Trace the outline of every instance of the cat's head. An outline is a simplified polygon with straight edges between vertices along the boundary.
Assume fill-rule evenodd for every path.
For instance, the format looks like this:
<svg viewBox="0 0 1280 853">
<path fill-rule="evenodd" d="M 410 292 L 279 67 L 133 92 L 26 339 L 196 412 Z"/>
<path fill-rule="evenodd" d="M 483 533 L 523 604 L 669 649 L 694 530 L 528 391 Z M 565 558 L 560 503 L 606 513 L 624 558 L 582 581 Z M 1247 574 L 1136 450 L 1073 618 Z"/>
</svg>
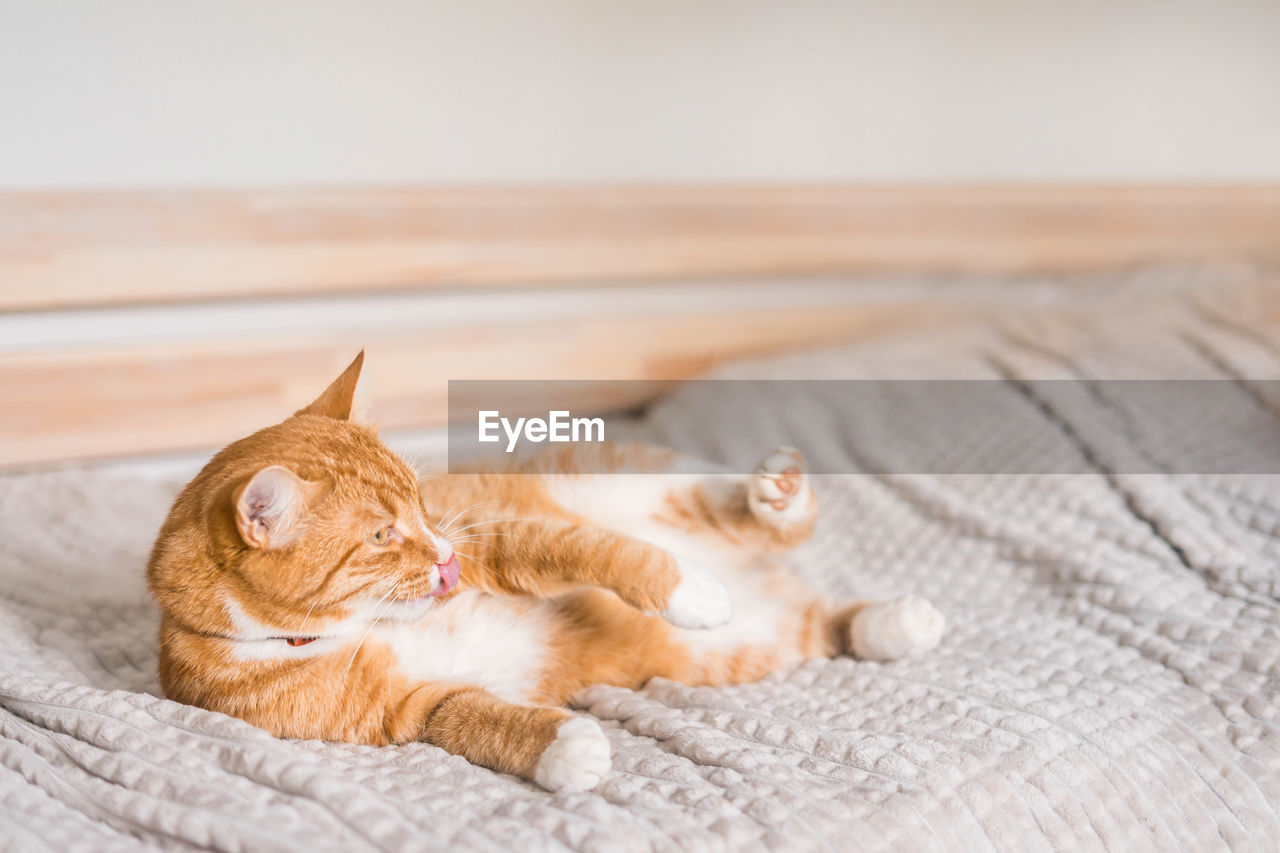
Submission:
<svg viewBox="0 0 1280 853">
<path fill-rule="evenodd" d="M 374 429 L 353 419 L 352 410 L 364 352 L 313 402 L 286 420 L 225 447 L 190 484 L 175 504 L 152 553 L 150 572 L 154 592 L 172 614 L 174 601 L 206 580 L 233 598 L 227 605 L 247 624 L 289 625 L 299 613 L 313 614 L 321 624 L 325 614 L 359 618 L 415 618 L 455 587 L 460 576 L 454 549 L 425 511 L 416 472 L 380 441 Z"/>
</svg>

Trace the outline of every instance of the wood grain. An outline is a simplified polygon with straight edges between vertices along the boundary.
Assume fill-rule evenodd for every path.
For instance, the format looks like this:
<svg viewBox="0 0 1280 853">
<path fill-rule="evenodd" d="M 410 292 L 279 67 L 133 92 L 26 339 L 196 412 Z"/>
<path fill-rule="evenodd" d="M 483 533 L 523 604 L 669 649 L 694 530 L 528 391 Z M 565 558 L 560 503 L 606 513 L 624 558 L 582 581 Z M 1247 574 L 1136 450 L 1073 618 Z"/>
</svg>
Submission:
<svg viewBox="0 0 1280 853">
<path fill-rule="evenodd" d="M 678 379 L 694 376 L 725 359 L 881 333 L 957 313 L 953 306 L 928 307 L 907 301 L 880 304 L 620 316 L 570 324 L 542 321 L 521 326 L 453 328 L 429 334 L 410 328 L 380 333 L 375 341 L 356 335 L 282 335 L 271 338 L 188 341 L 142 347 L 66 349 L 2 356 L 0 369 L 0 466 L 217 447 L 282 419 L 310 401 L 364 347 L 374 415 L 385 430 L 445 424 L 449 379 Z M 607 408 L 644 399 L 582 400 Z"/>
<path fill-rule="evenodd" d="M 484 285 L 535 286 L 548 281 L 596 285 L 629 279 L 881 272 L 1063 272 L 1145 263 L 1228 258 L 1280 262 L 1280 185 L 1124 187 L 1108 186 L 673 187 L 296 189 L 0 193 L 0 310 Z"/>
</svg>

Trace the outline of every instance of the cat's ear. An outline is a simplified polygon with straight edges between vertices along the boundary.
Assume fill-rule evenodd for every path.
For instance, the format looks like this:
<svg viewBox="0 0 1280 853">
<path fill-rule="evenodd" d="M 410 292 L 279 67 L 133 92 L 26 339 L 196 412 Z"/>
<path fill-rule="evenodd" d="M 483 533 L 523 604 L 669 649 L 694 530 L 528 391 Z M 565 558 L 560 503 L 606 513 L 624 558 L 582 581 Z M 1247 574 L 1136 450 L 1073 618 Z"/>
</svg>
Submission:
<svg viewBox="0 0 1280 853">
<path fill-rule="evenodd" d="M 301 530 L 301 521 L 308 507 L 315 488 L 313 484 L 299 478 L 287 468 L 277 465 L 262 469 L 235 490 L 232 497 L 238 530 L 246 543 L 254 548 L 271 549 L 282 547 L 294 539 Z"/>
<path fill-rule="evenodd" d="M 352 420 L 352 411 L 364 359 L 363 348 L 353 361 L 337 379 L 314 401 L 306 407 L 298 411 L 295 415 L 319 415 L 342 420 Z"/>
</svg>

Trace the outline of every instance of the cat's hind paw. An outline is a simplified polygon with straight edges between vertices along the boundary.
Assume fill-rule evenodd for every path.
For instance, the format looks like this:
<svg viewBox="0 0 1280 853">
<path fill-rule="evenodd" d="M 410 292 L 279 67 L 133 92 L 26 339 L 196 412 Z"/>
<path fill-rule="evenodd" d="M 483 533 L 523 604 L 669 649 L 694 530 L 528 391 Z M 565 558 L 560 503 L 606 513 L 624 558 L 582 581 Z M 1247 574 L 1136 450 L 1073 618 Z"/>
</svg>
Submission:
<svg viewBox="0 0 1280 853">
<path fill-rule="evenodd" d="M 555 738 L 538 759 L 533 781 L 549 791 L 584 791 L 595 787 L 611 766 L 611 748 L 608 740 L 595 721 L 584 717 L 572 717 L 560 725 Z"/>
<path fill-rule="evenodd" d="M 803 454 L 797 449 L 785 446 L 776 448 L 762 461 L 748 481 L 748 500 L 752 512 L 761 521 L 771 526 L 780 528 L 808 520 L 815 514 L 816 508 Z"/>
<path fill-rule="evenodd" d="M 727 591 L 721 583 L 710 571 L 690 561 L 677 558 L 677 564 L 681 573 L 681 579 L 669 598 L 666 608 L 660 615 L 674 626 L 687 629 L 708 629 L 718 627 L 728 622 L 732 615 L 732 605 Z"/>
<path fill-rule="evenodd" d="M 856 614 L 849 627 L 849 650 L 860 659 L 880 661 L 891 661 L 929 651 L 938 645 L 945 625 L 945 618 L 928 600 L 915 596 L 905 596 L 891 600 L 869 604 Z"/>
</svg>

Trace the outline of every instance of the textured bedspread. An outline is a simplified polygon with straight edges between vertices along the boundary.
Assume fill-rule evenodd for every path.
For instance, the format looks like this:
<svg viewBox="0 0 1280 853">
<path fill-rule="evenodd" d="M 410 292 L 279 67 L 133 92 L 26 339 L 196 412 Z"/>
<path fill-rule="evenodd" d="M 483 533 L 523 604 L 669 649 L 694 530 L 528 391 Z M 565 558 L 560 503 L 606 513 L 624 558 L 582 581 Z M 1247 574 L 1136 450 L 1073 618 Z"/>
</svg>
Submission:
<svg viewBox="0 0 1280 853">
<path fill-rule="evenodd" d="M 155 614 L 141 577 L 150 540 L 183 477 L 114 468 L 0 477 L 0 845 L 19 850 L 206 846 L 221 849 L 921 850 L 1276 849 L 1280 830 L 1280 476 L 1134 475 L 1111 473 L 1082 437 L 1066 429 L 1058 452 L 1083 454 L 1097 472 L 1070 476 L 882 475 L 827 477 L 817 483 L 824 504 L 818 536 L 795 556 L 795 569 L 834 596 L 879 596 L 915 590 L 936 602 L 950 620 L 941 647 L 925 657 L 887 664 L 818 660 L 741 687 L 701 690 L 659 680 L 640 691 L 595 687 L 581 708 L 600 719 L 614 746 L 614 769 L 593 793 L 550 795 L 523 781 L 476 768 L 429 745 L 383 748 L 277 740 L 242 722 L 160 699 L 155 673 Z M 1249 314 L 1217 299 L 1211 311 L 1183 299 L 1149 316 L 1113 311 L 1113 297 L 1099 295 L 1102 311 L 1009 318 L 985 327 L 939 331 L 737 367 L 732 375 L 823 377 L 1280 377 L 1280 352 Z M 717 424 L 718 412 L 682 405 L 679 396 L 654 407 L 646 426 L 657 439 L 696 432 L 711 441 L 752 441 L 751 423 Z M 1277 416 L 1277 401 L 1255 396 L 1248 404 Z M 797 434 L 794 445 L 824 438 Z"/>
</svg>

